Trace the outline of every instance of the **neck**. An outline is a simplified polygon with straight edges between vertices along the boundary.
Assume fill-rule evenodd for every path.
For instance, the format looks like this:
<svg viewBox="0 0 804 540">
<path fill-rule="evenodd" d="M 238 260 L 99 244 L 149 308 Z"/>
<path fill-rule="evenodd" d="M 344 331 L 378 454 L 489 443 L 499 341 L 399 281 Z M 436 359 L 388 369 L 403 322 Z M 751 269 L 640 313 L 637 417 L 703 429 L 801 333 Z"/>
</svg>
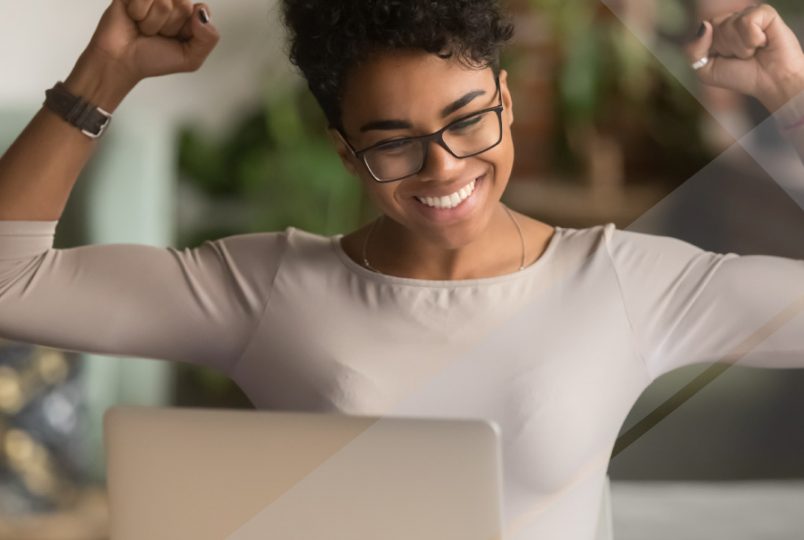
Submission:
<svg viewBox="0 0 804 540">
<path fill-rule="evenodd" d="M 404 227 L 390 218 L 383 216 L 370 227 L 364 238 L 365 253 L 371 268 L 384 274 L 427 280 L 457 280 L 483 278 L 511 273 L 519 270 L 522 264 L 522 237 L 514 219 L 522 219 L 509 214 L 507 209 L 500 202 L 495 209 L 480 233 L 474 233 L 469 242 L 459 238 L 426 238 Z"/>
</svg>

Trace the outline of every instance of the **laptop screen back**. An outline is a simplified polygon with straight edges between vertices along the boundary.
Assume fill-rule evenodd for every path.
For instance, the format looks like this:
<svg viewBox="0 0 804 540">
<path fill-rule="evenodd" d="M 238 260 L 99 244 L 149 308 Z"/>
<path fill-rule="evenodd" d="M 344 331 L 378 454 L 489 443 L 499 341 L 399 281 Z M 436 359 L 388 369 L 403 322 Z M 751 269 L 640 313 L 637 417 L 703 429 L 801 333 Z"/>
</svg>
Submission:
<svg viewBox="0 0 804 540">
<path fill-rule="evenodd" d="M 495 540 L 501 535 L 501 480 L 498 429 L 484 420 L 449 420 L 388 417 L 360 417 L 321 413 L 133 407 L 114 407 L 107 412 L 104 421 L 108 484 L 112 523 L 112 540 L 168 539 L 287 540 Z"/>
</svg>

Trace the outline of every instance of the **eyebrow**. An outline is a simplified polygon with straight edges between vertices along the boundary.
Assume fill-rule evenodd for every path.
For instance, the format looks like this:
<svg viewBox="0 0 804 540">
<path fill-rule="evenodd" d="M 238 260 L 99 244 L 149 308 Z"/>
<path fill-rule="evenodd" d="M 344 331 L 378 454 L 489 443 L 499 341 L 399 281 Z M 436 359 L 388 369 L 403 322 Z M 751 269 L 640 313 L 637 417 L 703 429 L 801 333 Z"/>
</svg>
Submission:
<svg viewBox="0 0 804 540">
<path fill-rule="evenodd" d="M 383 130 L 410 129 L 412 126 L 409 121 L 394 119 L 388 120 L 378 120 L 367 123 L 360 128 L 361 133 L 372 130 Z M 473 100 L 479 96 L 486 94 L 486 91 L 478 89 L 469 92 L 460 98 L 443 108 L 440 114 L 442 118 L 445 118 L 467 105 Z"/>
</svg>

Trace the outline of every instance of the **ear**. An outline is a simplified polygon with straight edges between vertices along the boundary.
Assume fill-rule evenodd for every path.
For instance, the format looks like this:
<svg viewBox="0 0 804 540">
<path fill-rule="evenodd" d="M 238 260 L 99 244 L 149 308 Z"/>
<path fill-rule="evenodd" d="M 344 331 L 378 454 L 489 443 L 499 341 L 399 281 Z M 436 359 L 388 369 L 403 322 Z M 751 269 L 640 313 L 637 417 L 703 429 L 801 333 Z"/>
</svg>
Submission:
<svg viewBox="0 0 804 540">
<path fill-rule="evenodd" d="M 501 69 L 499 74 L 500 90 L 502 97 L 502 101 L 505 109 L 504 110 L 508 123 L 509 127 L 513 124 L 514 118 L 512 99 L 507 83 L 507 70 Z"/>
<path fill-rule="evenodd" d="M 354 176 L 358 176 L 357 170 L 354 163 L 354 158 L 350 150 L 346 145 L 338 131 L 330 127 L 327 132 L 329 138 L 340 158 L 342 163 L 347 171 Z"/>
</svg>

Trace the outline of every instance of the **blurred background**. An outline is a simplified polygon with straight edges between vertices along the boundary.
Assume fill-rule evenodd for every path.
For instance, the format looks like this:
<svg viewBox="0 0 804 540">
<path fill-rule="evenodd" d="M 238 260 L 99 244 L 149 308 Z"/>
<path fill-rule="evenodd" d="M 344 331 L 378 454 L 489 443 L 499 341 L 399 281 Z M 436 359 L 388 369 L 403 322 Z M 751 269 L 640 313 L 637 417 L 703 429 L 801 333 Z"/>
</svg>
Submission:
<svg viewBox="0 0 804 540">
<path fill-rule="evenodd" d="M 695 33 L 701 18 L 747 7 L 745 0 L 506 0 L 517 27 L 515 40 L 503 55 L 517 112 L 513 128 L 518 160 L 504 201 L 511 207 L 554 225 L 579 228 L 613 221 L 620 228 L 678 237 L 714 251 L 770 254 L 804 259 L 804 244 L 788 231 L 804 231 L 802 166 L 780 140 L 767 113 L 755 101 L 724 91 L 698 88 L 679 47 Z M 376 215 L 355 181 L 344 171 L 326 139 L 323 118 L 308 90 L 287 62 L 275 0 L 208 1 L 222 41 L 199 72 L 147 80 L 118 108 L 112 125 L 78 184 L 59 227 L 55 246 L 128 242 L 185 247 L 231 234 L 279 230 L 290 225 L 322 234 L 347 233 Z M 790 519 L 804 504 L 804 484 L 788 483 L 804 477 L 804 372 L 800 370 L 761 370 L 734 366 L 611 462 L 616 538 L 702 535 L 751 534 L 744 524 L 731 533 L 719 528 L 742 523 L 740 505 L 766 501 L 762 516 L 783 530 L 803 530 L 804 522 Z M 108 519 L 103 491 L 104 471 L 101 423 L 103 413 L 113 403 L 248 408 L 252 405 L 229 379 L 199 367 L 140 359 L 98 357 L 0 341 L 0 538 L 105 538 Z M 0 0 L 0 151 L 6 148 L 40 107 L 46 89 L 67 76 L 106 7 L 106 0 Z M 663 376 L 642 395 L 624 424 L 626 430 L 706 367 L 692 366 Z M 775 0 L 773 4 L 801 37 L 804 7 L 800 0 Z M 781 501 L 786 521 L 779 525 L 773 501 Z M 732 481 L 764 480 L 746 488 Z"/>
</svg>

